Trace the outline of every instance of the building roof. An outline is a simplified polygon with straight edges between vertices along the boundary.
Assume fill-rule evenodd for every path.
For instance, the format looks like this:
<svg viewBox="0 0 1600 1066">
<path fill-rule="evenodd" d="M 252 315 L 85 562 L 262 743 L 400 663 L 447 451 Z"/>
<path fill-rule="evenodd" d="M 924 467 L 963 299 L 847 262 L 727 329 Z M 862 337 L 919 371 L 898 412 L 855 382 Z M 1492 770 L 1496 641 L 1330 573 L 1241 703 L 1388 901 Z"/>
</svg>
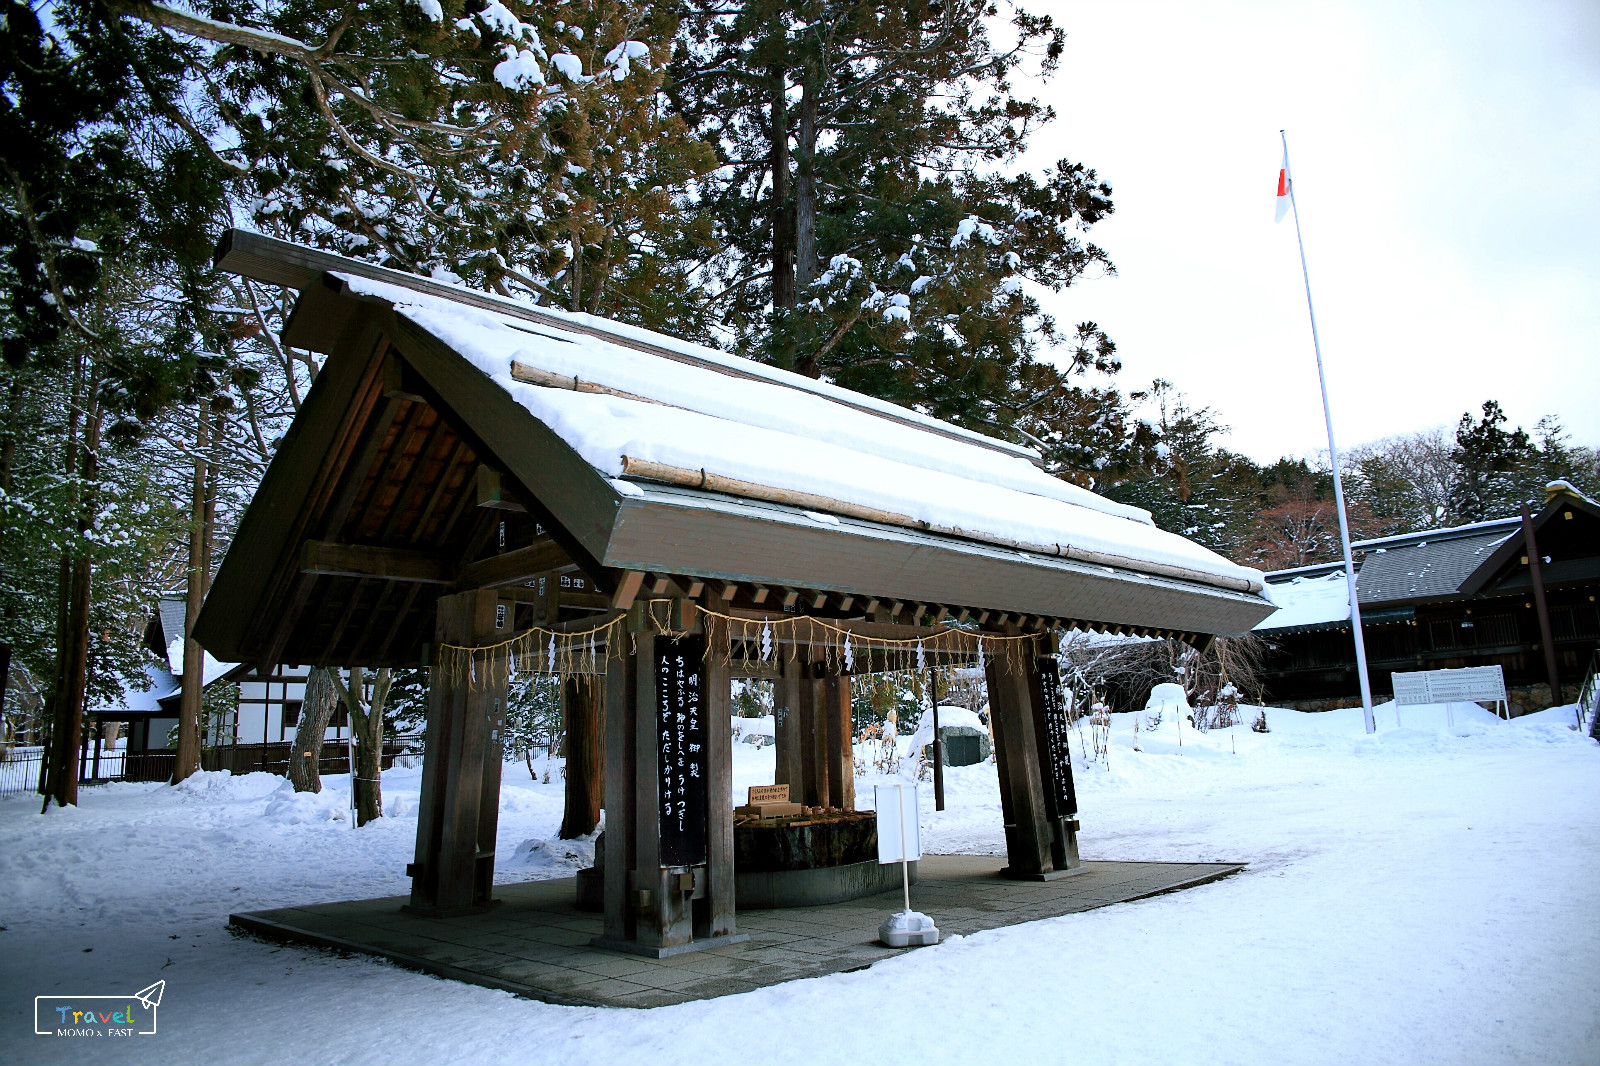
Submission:
<svg viewBox="0 0 1600 1066">
<path fill-rule="evenodd" d="M 1528 587 L 1530 578 L 1521 563 L 1526 551 L 1518 516 L 1454 527 L 1356 542 L 1352 546 L 1357 555 L 1357 589 L 1364 620 L 1376 620 L 1406 607 Z M 1566 482 L 1552 482 L 1546 506 L 1530 518 L 1543 553 L 1551 556 L 1544 577 L 1548 584 L 1599 577 L 1591 521 L 1600 520 L 1600 507 Z M 1268 573 L 1267 594 L 1281 609 L 1255 626 L 1258 631 L 1349 625 L 1349 606 L 1342 563 L 1326 563 Z M 1554 520 L 1569 513 L 1584 519 L 1575 526 Z"/>
<path fill-rule="evenodd" d="M 1364 546 L 1357 587 L 1362 604 L 1412 603 L 1456 595 L 1462 583 L 1483 564 L 1496 547 L 1516 532 L 1517 520 L 1513 519 L 1494 529 L 1466 531 L 1444 530 L 1413 538 L 1390 538 Z"/>
<path fill-rule="evenodd" d="M 431 632 L 432 597 L 415 595 L 418 580 L 440 592 L 484 577 L 486 527 L 470 504 L 515 507 L 538 519 L 548 558 L 578 567 L 609 595 L 627 573 L 766 585 L 858 596 L 1187 633 L 1239 633 L 1269 611 L 1262 575 L 1152 525 L 1148 516 L 1038 471 L 1028 450 L 928 418 L 921 413 L 710 349 L 589 316 L 561 314 L 236 231 L 219 248 L 220 267 L 303 290 L 284 340 L 330 355 L 229 549 L 197 628 L 205 645 L 227 658 L 365 664 L 412 661 Z M 372 571 L 309 564 L 306 552 L 329 544 L 387 553 Z M 479 468 L 507 485 L 505 501 L 484 499 Z"/>
</svg>

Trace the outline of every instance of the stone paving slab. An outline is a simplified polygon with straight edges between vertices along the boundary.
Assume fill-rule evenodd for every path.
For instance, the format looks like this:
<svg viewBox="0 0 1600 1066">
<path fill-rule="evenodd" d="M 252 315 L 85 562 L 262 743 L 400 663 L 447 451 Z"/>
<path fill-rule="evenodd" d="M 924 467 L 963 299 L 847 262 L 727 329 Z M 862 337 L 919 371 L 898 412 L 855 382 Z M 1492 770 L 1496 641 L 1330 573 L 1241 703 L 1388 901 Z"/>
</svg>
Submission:
<svg viewBox="0 0 1600 1066">
<path fill-rule="evenodd" d="M 406 896 L 292 907 L 231 915 L 231 926 L 270 938 L 381 957 L 408 968 L 555 1003 L 595 1006 L 654 1007 L 742 992 L 792 980 L 863 968 L 909 949 L 891 949 L 875 941 L 878 923 L 901 905 L 898 892 L 811 908 L 739 911 L 736 923 L 751 940 L 658 960 L 606 951 L 589 945 L 602 930 L 601 916 L 575 910 L 575 878 L 496 885 L 500 905 L 486 912 L 447 919 L 418 917 L 400 911 Z M 920 882 L 911 888 L 911 906 L 933 916 L 943 936 L 966 934 L 1126 902 L 1213 881 L 1242 870 L 1244 864 L 1092 862 L 1083 873 L 1049 882 L 1012 881 L 1001 877 L 1002 856 L 927 856 L 920 861 Z"/>
</svg>

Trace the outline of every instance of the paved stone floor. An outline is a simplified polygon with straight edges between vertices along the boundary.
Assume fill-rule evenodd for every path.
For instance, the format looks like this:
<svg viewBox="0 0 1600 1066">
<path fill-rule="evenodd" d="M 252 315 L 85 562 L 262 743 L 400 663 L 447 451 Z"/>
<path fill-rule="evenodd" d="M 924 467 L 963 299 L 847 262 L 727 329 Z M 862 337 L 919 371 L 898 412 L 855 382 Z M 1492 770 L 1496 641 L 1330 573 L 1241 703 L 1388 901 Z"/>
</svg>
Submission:
<svg viewBox="0 0 1600 1066">
<path fill-rule="evenodd" d="M 749 941 L 657 960 L 590 947 L 601 931 L 601 916 L 574 909 L 574 879 L 498 884 L 499 906 L 483 914 L 445 919 L 419 917 L 400 912 L 404 897 L 321 904 L 232 915 L 232 926 L 271 938 L 378 956 L 409 968 L 551 1002 L 579 1005 L 651 1007 L 736 993 L 797 979 L 862 968 L 907 949 L 891 949 L 875 941 L 878 923 L 901 904 L 896 892 L 820 907 L 738 912 L 738 929 Z M 1085 872 L 1050 882 L 1010 881 L 999 876 L 1003 857 L 928 855 L 920 863 L 920 882 L 911 888 L 912 907 L 933 917 L 943 935 L 966 934 L 1135 900 L 1212 881 L 1243 869 L 1242 864 L 1093 862 Z"/>
</svg>

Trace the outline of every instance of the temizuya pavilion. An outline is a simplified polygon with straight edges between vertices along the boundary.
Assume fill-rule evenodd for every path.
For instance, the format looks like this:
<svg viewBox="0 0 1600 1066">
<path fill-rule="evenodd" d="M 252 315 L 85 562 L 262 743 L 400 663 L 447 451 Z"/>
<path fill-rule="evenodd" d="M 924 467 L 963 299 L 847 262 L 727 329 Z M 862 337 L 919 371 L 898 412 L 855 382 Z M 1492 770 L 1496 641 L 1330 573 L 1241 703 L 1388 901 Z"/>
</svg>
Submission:
<svg viewBox="0 0 1600 1066">
<path fill-rule="evenodd" d="M 773 677 L 778 709 L 777 776 L 801 803 L 848 810 L 854 805 L 849 685 L 854 673 L 962 662 L 986 667 L 1011 877 L 1049 879 L 1078 865 L 1076 807 L 1054 651 L 1064 628 L 1172 636 L 1194 643 L 1245 632 L 1272 611 L 1259 574 L 1152 525 L 1147 515 L 1044 474 L 1031 452 L 832 385 L 605 319 L 536 308 L 234 230 L 219 247 L 220 268 L 302 292 L 282 340 L 328 357 L 241 523 L 200 617 L 196 638 L 221 660 L 431 668 L 425 767 L 410 909 L 439 916 L 482 909 L 492 900 L 504 698 L 512 670 L 604 678 L 602 685 L 564 684 L 570 718 L 604 731 L 604 944 L 659 956 L 736 938 L 730 677 Z"/>
</svg>

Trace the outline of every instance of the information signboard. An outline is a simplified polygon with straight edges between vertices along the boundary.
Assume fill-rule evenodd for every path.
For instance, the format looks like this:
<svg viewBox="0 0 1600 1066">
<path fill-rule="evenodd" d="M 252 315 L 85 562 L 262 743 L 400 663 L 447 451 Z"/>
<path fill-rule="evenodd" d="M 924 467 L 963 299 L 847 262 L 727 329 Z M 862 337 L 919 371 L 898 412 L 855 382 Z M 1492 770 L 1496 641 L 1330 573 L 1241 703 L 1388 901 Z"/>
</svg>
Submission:
<svg viewBox="0 0 1600 1066">
<path fill-rule="evenodd" d="M 708 790 L 704 711 L 704 636 L 690 635 L 677 638 L 658 636 L 655 641 L 656 713 L 658 749 L 658 796 L 660 831 L 660 861 L 663 868 L 705 864 L 708 854 L 707 811 Z"/>
<path fill-rule="evenodd" d="M 1071 818 L 1078 812 L 1071 766 L 1070 725 L 1057 660 L 1052 657 L 1041 657 L 1035 662 L 1042 699 L 1042 714 L 1044 729 L 1041 754 L 1048 762 L 1047 778 L 1058 817 Z"/>
</svg>

